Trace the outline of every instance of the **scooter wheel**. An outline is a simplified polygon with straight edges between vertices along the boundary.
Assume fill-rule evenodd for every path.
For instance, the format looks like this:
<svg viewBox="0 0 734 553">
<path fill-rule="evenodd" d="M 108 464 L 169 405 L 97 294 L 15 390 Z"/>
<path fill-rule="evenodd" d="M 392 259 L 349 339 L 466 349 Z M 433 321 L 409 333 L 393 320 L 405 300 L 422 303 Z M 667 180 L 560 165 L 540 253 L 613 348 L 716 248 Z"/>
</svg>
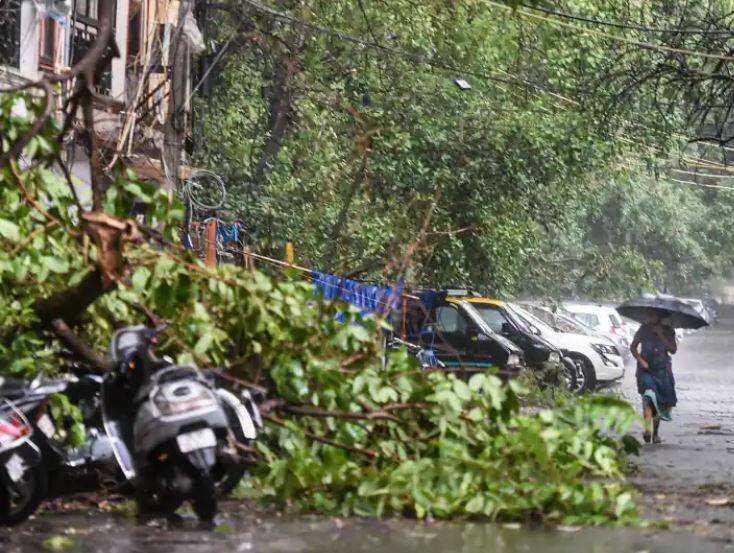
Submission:
<svg viewBox="0 0 734 553">
<path fill-rule="evenodd" d="M 147 490 L 138 490 L 136 494 L 136 500 L 139 516 L 159 516 L 166 517 L 174 514 L 180 506 L 182 502 L 179 498 L 170 496 L 166 497 L 161 497 Z"/>
<path fill-rule="evenodd" d="M 215 486 L 217 497 L 221 499 L 225 498 L 233 491 L 234 491 L 240 482 L 244 477 L 247 471 L 246 467 L 241 464 L 236 464 L 228 467 L 221 478 L 217 479 Z"/>
<path fill-rule="evenodd" d="M 209 522 L 213 520 L 217 513 L 217 493 L 212 478 L 208 475 L 200 475 L 197 479 L 193 493 L 192 502 L 192 506 L 193 510 L 199 519 L 204 522 Z"/>
<path fill-rule="evenodd" d="M 0 525 L 10 526 L 19 524 L 35 513 L 46 494 L 47 486 L 47 474 L 43 463 L 28 469 L 22 479 L 11 487 L 6 484 L 0 485 Z"/>
</svg>

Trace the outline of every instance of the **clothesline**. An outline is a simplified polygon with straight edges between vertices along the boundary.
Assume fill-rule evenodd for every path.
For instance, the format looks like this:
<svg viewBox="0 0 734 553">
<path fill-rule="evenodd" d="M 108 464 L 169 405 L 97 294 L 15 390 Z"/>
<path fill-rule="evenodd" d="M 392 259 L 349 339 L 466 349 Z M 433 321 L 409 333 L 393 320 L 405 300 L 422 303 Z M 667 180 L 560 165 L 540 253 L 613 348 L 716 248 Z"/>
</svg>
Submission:
<svg viewBox="0 0 734 553">
<path fill-rule="evenodd" d="M 311 269 L 284 261 L 273 258 L 252 252 L 238 249 L 236 252 L 249 257 L 286 268 L 292 269 L 306 274 L 308 279 L 314 280 L 313 274 L 316 272 Z M 418 300 L 418 296 L 413 295 L 403 291 L 400 295 L 404 298 Z"/>
</svg>

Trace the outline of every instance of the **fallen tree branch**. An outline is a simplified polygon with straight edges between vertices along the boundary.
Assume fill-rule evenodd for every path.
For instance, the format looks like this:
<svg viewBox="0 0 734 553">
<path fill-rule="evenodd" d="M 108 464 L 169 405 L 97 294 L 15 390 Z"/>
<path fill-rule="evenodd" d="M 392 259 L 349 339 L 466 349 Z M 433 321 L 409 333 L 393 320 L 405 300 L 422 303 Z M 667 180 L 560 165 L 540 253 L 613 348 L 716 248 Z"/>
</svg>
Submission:
<svg viewBox="0 0 734 553">
<path fill-rule="evenodd" d="M 146 306 L 140 303 L 136 302 L 132 303 L 126 302 L 136 311 L 146 317 L 149 325 L 154 327 L 162 323 L 163 320 L 156 314 Z"/>
<path fill-rule="evenodd" d="M 300 430 L 304 433 L 304 435 L 318 442 L 348 451 L 364 455 L 374 459 L 379 457 L 378 453 L 370 450 L 337 442 L 323 437 L 303 429 Z M 263 415 L 263 418 L 275 424 L 284 428 L 287 428 L 286 421 L 277 417 L 270 415 Z"/>
<path fill-rule="evenodd" d="M 327 410 L 313 407 L 289 405 L 288 404 L 278 407 L 278 409 L 294 414 L 313 417 L 350 419 L 357 420 L 387 420 L 398 423 L 402 422 L 399 418 L 381 410 L 365 412 L 335 411 Z"/>
<path fill-rule="evenodd" d="M 86 362 L 99 371 L 107 371 L 111 370 L 111 365 L 106 361 L 99 354 L 80 339 L 62 319 L 54 319 L 51 323 L 51 327 L 56 335 L 77 357 Z"/>
<path fill-rule="evenodd" d="M 49 221 L 47 224 L 41 227 L 38 227 L 33 231 L 24 239 L 15 246 L 11 252 L 12 255 L 18 254 L 20 252 L 29 244 L 31 243 L 33 239 L 54 227 L 58 226 L 58 223 L 55 221 Z"/>
<path fill-rule="evenodd" d="M 44 127 L 50 118 L 53 112 L 53 104 L 52 99 L 54 95 L 51 85 L 45 78 L 37 82 L 27 83 L 17 89 L 20 90 L 27 90 L 31 88 L 36 88 L 43 91 L 45 104 L 43 113 L 33 124 L 29 130 L 6 152 L 0 156 L 0 168 L 4 167 L 8 162 L 15 162 L 28 144 Z M 7 91 L 14 89 L 4 90 Z"/>
<path fill-rule="evenodd" d="M 78 209 L 80 214 L 84 212 L 84 210 L 82 206 L 75 187 L 73 183 L 71 174 L 68 167 L 63 161 L 58 153 L 55 156 L 56 163 L 60 167 L 62 171 L 75 203 Z"/>
<path fill-rule="evenodd" d="M 43 216 L 50 221 L 62 227 L 64 226 L 60 220 L 49 213 L 33 196 L 28 189 L 19 172 L 15 161 L 11 160 L 9 164 L 11 174 L 15 182 L 20 189 L 26 201 L 36 209 Z M 78 236 L 79 233 L 75 231 L 69 230 L 72 235 Z"/>
<path fill-rule="evenodd" d="M 263 394 L 267 394 L 267 389 L 263 387 L 248 381 L 235 377 L 215 368 L 210 368 L 209 371 L 223 379 L 247 388 L 254 390 Z M 265 409 L 261 406 L 260 409 L 262 411 Z"/>
<path fill-rule="evenodd" d="M 75 324 L 83 312 L 100 297 L 105 294 L 107 290 L 103 285 L 101 272 L 97 269 L 88 273 L 78 285 L 63 290 L 49 297 L 40 299 L 36 302 L 35 311 L 43 325 L 49 327 L 55 319 L 61 319 L 71 325 Z"/>
</svg>

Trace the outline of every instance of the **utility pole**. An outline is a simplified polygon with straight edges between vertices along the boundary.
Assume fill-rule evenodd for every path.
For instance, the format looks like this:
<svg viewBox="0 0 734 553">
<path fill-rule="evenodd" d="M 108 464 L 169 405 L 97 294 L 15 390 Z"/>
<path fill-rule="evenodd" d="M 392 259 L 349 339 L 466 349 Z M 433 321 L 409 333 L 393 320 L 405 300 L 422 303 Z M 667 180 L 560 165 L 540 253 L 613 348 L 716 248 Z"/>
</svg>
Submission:
<svg viewBox="0 0 734 553">
<path fill-rule="evenodd" d="M 169 78 L 170 93 L 168 99 L 168 108 L 163 133 L 164 137 L 163 152 L 164 173 L 166 177 L 166 187 L 170 190 L 176 190 L 184 153 L 184 145 L 189 122 L 187 111 L 188 95 L 190 84 L 191 55 L 189 43 L 184 36 L 183 27 L 187 14 L 193 7 L 194 0 L 180 0 L 178 18 L 175 26 L 170 29 L 170 39 L 168 52 Z"/>
</svg>

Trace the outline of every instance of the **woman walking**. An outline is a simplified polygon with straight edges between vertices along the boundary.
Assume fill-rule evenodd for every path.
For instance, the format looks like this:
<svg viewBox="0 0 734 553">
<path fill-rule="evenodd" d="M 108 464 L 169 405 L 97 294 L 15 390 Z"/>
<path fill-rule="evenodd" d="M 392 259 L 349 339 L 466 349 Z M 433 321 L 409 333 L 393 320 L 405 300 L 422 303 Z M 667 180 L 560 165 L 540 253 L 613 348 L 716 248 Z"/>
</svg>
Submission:
<svg viewBox="0 0 734 553">
<path fill-rule="evenodd" d="M 638 391 L 642 397 L 643 411 L 645 422 L 643 437 L 647 444 L 652 440 L 655 444 L 662 443 L 658 432 L 660 420 L 671 421 L 671 409 L 677 404 L 671 357 L 677 350 L 675 332 L 666 319 L 665 312 L 657 309 L 649 309 L 647 318 L 647 322 L 639 328 L 630 347 L 632 354 L 637 361 L 637 381 Z"/>
</svg>

